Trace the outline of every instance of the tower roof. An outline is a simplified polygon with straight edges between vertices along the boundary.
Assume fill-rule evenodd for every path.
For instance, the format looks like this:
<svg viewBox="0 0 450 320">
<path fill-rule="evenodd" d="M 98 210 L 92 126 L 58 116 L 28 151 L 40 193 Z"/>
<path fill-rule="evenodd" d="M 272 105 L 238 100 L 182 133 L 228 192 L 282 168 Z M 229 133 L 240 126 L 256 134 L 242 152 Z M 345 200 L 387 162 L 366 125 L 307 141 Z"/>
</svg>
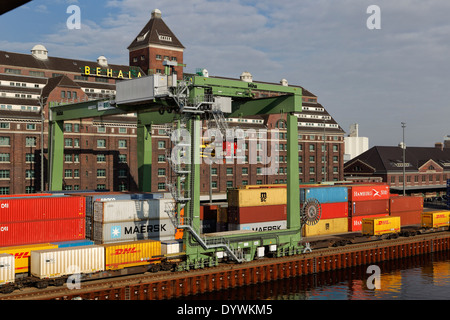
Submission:
<svg viewBox="0 0 450 320">
<path fill-rule="evenodd" d="M 161 10 L 155 9 L 152 13 L 151 19 L 141 31 L 131 44 L 129 45 L 128 50 L 135 48 L 144 46 L 148 46 L 152 44 L 162 45 L 181 48 L 183 49 L 185 48 L 174 34 L 161 18 Z"/>
</svg>

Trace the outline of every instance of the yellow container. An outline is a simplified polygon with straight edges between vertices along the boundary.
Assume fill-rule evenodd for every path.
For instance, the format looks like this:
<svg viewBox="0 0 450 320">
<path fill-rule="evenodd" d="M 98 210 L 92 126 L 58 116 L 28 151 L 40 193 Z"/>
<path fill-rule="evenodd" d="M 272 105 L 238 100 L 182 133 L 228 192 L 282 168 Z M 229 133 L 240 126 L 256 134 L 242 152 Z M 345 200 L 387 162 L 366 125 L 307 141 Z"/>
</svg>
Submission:
<svg viewBox="0 0 450 320">
<path fill-rule="evenodd" d="M 434 228 L 445 227 L 450 225 L 450 211 L 447 211 L 444 210 L 440 211 L 424 212 L 422 215 L 422 227 L 427 228 Z"/>
<path fill-rule="evenodd" d="M 320 220 L 316 225 L 311 226 L 305 225 L 303 229 L 303 237 L 315 236 L 335 234 L 344 233 L 348 232 L 348 218 L 335 218 L 333 219 L 324 219 Z"/>
<path fill-rule="evenodd" d="M 26 245 L 6 247 L 0 248 L 0 254 L 4 253 L 13 255 L 15 258 L 15 273 L 26 273 L 29 271 L 31 251 L 38 250 L 55 249 L 59 246 L 55 244 L 46 243 L 44 244 L 40 244 Z"/>
<path fill-rule="evenodd" d="M 274 187 L 272 188 L 250 188 L 246 189 L 242 188 L 229 189 L 227 193 L 228 203 L 229 206 L 238 207 L 266 206 L 269 205 L 283 205 L 287 204 L 287 188 Z"/>
<path fill-rule="evenodd" d="M 369 235 L 373 236 L 400 232 L 401 224 L 400 217 L 396 216 L 388 216 L 390 217 L 367 218 L 362 218 L 362 235 Z"/>
<path fill-rule="evenodd" d="M 105 270 L 113 270 L 136 266 L 145 265 L 153 263 L 159 263 L 161 259 L 161 242 L 154 240 L 140 240 L 142 241 L 122 242 L 115 244 L 102 244 L 105 249 Z"/>
</svg>

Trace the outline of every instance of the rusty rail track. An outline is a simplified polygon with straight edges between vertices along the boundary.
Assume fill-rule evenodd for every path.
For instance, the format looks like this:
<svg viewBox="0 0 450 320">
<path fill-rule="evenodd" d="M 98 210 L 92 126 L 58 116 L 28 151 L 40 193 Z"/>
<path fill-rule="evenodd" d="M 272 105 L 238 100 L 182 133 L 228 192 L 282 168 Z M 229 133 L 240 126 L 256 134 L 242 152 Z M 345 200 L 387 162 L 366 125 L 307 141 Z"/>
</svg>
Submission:
<svg viewBox="0 0 450 320">
<path fill-rule="evenodd" d="M 261 283 L 269 281 L 347 268 L 352 267 L 436 252 L 450 250 L 450 232 L 435 233 L 419 235 L 408 238 L 400 238 L 393 240 L 382 240 L 350 245 L 342 247 L 319 249 L 309 253 L 272 259 L 267 258 L 241 264 L 223 264 L 218 267 L 180 272 L 167 272 L 155 274 L 146 274 L 87 282 L 83 282 L 80 289 L 69 290 L 65 287 L 40 290 L 29 288 L 7 295 L 0 296 L 0 300 L 58 300 L 79 298 L 91 300 L 157 300 L 168 299 Z"/>
</svg>

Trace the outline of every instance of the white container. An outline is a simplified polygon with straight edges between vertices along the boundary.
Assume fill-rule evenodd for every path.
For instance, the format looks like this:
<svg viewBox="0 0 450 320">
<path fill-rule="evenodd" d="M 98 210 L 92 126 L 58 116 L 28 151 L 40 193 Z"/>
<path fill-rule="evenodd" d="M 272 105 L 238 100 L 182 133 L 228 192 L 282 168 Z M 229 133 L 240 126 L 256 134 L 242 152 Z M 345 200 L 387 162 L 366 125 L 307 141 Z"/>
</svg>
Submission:
<svg viewBox="0 0 450 320">
<path fill-rule="evenodd" d="M 175 240 L 176 229 L 171 220 L 169 219 L 151 219 L 153 220 L 131 221 L 121 221 L 105 223 L 98 222 L 94 222 L 94 241 L 97 243 L 108 243 L 126 241 L 149 240 L 157 240 L 161 241 L 166 240 Z"/>
<path fill-rule="evenodd" d="M 174 254 L 182 252 L 183 241 L 177 241 L 173 240 L 175 241 L 161 241 L 161 254 L 166 255 L 170 254 Z"/>
<path fill-rule="evenodd" d="M 4 254 L 0 254 L 0 286 L 9 283 L 14 283 L 15 279 L 15 259 L 14 255 L 3 253 Z"/>
<path fill-rule="evenodd" d="M 41 279 L 49 278 L 53 278 L 80 273 L 93 273 L 105 270 L 105 261 L 104 246 L 91 245 L 87 246 L 31 251 L 31 275 L 32 275 Z"/>
<path fill-rule="evenodd" d="M 168 219 L 169 215 L 167 211 L 174 207 L 175 203 L 173 199 L 150 199 L 146 200 L 120 200 L 116 201 L 94 202 L 94 221 L 105 223 L 123 221 L 136 221 L 154 219 Z"/>
<path fill-rule="evenodd" d="M 231 230 L 244 230 L 259 231 L 267 231 L 280 230 L 287 229 L 287 221 L 285 220 L 282 220 L 278 221 L 274 221 L 262 222 L 243 224 L 228 224 L 228 229 Z"/>
</svg>

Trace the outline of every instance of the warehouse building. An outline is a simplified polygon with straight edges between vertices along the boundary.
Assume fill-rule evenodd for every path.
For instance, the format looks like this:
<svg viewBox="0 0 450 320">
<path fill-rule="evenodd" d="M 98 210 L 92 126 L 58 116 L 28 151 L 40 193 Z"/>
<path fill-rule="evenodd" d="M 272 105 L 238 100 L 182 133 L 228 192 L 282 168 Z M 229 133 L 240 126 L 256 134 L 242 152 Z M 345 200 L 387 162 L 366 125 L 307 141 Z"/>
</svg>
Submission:
<svg viewBox="0 0 450 320">
<path fill-rule="evenodd" d="M 176 63 L 173 71 L 179 79 L 183 76 L 183 57 L 184 47 L 163 20 L 160 11 L 155 9 L 150 20 L 129 46 L 129 65 L 111 65 L 105 56 L 99 56 L 96 62 L 50 56 L 44 45 L 35 45 L 29 54 L 0 51 L 0 194 L 34 193 L 48 188 L 47 174 L 48 160 L 48 110 L 49 106 L 115 97 L 115 82 L 166 72 L 163 62 L 168 60 Z M 105 189 L 119 191 L 138 191 L 136 114 L 67 121 L 64 127 L 64 179 L 63 186 L 65 190 Z M 343 178 L 344 131 L 320 103 L 314 94 L 303 88 L 303 112 L 298 114 L 299 136 L 299 182 L 339 181 Z M 211 186 L 213 193 L 225 194 L 227 188 L 243 184 L 256 184 L 287 183 L 287 166 L 286 115 L 280 114 L 227 120 L 229 126 L 245 129 L 263 130 L 278 129 L 278 172 L 273 175 L 261 175 L 261 163 L 250 164 L 244 160 L 243 164 L 202 166 L 201 190 L 206 195 Z M 166 191 L 167 176 L 171 174 L 169 165 L 166 160 L 166 150 L 172 146 L 164 126 L 152 126 L 153 147 L 152 160 L 152 192 Z M 241 79 L 255 83 L 250 73 L 242 73 Z M 274 93 L 254 90 L 259 97 L 267 97 Z M 280 84 L 293 86 L 283 79 Z M 208 129 L 208 124 L 204 122 L 204 129 Z"/>
</svg>

